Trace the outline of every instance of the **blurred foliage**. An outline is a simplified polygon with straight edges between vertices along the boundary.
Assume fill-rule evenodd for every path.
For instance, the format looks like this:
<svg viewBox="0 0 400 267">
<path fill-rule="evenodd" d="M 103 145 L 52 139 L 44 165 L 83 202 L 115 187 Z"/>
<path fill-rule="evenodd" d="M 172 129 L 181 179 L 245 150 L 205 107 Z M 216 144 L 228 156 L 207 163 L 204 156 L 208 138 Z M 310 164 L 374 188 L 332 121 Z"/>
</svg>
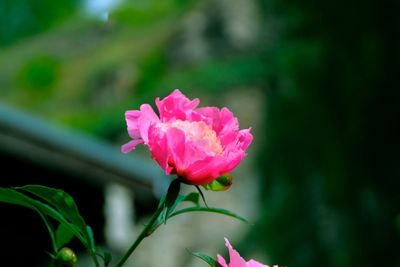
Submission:
<svg viewBox="0 0 400 267">
<path fill-rule="evenodd" d="M 63 0 L 59 1 L 39 0 L 2 0 L 0 3 L 0 47 L 6 45 L 10 44 L 23 37 L 29 36 L 46 30 L 63 21 L 74 13 L 78 8 L 81 0 Z"/>
<path fill-rule="evenodd" d="M 191 97 L 204 93 L 217 102 L 219 95 L 234 88 L 258 88 L 265 94 L 264 127 L 264 144 L 260 151 L 258 166 L 261 178 L 262 209 L 259 220 L 241 251 L 249 255 L 253 251 L 265 252 L 270 258 L 267 262 L 290 266 L 400 266 L 400 258 L 397 252 L 400 245 L 400 196 L 398 192 L 400 177 L 398 163 L 400 114 L 398 105 L 399 93 L 397 82 L 399 55 L 398 3 L 387 1 L 337 1 L 333 2 L 274 0 L 234 1 L 256 3 L 257 11 L 252 17 L 260 26 L 254 43 L 238 45 L 229 32 L 229 26 L 238 19 L 227 20 L 220 1 L 186 1 L 178 0 L 128 1 L 122 6 L 110 12 L 108 20 L 84 17 L 75 13 L 79 1 L 6 1 L 0 1 L 0 96 L 2 100 L 40 114 L 57 123 L 71 126 L 110 140 L 117 140 L 125 128 L 122 115 L 125 110 L 139 107 L 141 103 L 153 101 L 155 95 L 164 95 L 173 88 L 181 88 Z M 196 45 L 187 53 L 183 53 L 192 39 Z M 246 11 L 238 8 L 240 17 Z M 26 42 L 18 42 L 23 36 Z"/>
<path fill-rule="evenodd" d="M 292 266 L 398 266 L 400 262 L 398 251 L 400 243 L 400 234 L 396 226 L 400 205 L 400 174 L 398 166 L 400 111 L 397 102 L 399 95 L 397 80 L 400 42 L 393 36 L 399 36 L 398 17 L 395 11 L 399 6 L 389 1 L 318 2 L 312 1 L 298 2 L 288 1 L 261 1 L 265 8 L 265 20 L 277 19 L 282 27 L 276 45 L 266 57 L 274 67 L 274 72 L 265 84 L 268 101 L 265 111 L 268 117 L 265 126 L 266 142 L 259 162 L 263 179 L 263 210 L 257 228 L 249 238 L 257 242 L 247 250 L 255 249 L 261 244 L 271 256 L 271 262 Z"/>
<path fill-rule="evenodd" d="M 57 79 L 59 66 L 57 60 L 51 57 L 45 55 L 43 56 L 36 56 L 28 60 L 21 68 L 18 80 L 20 83 L 22 88 L 29 90 L 48 90 L 53 86 Z"/>
<path fill-rule="evenodd" d="M 155 87 L 155 77 L 162 75 L 165 67 L 166 43 L 172 35 L 185 9 L 193 5 L 192 1 L 168 0 L 170 1 L 134 1 L 111 11 L 108 20 L 101 20 L 100 16 L 90 18 L 78 12 L 71 13 L 68 19 L 62 20 L 63 16 L 57 13 L 58 9 L 69 11 L 73 1 L 57 2 L 57 8 L 52 9 L 53 1 L 46 6 L 49 11 L 44 17 L 38 9 L 42 10 L 46 1 L 27 1 L 25 6 L 32 7 L 33 16 L 44 20 L 48 16 L 50 25 L 44 21 L 37 22 L 42 26 L 31 32 L 17 31 L 20 36 L 13 38 L 14 46 L 11 42 L 0 51 L 0 96 L 2 100 L 46 117 L 55 122 L 81 129 L 91 134 L 110 139 L 119 134 L 125 127 L 121 121 L 116 121 L 114 117 L 120 117 L 127 108 L 135 104 L 139 104 L 143 95 L 154 95 L 151 90 Z M 15 10 L 15 14 L 7 11 L 7 15 L 17 19 L 24 16 L 24 9 L 19 6 L 19 1 L 2 3 L 10 10 Z M 35 23 L 27 19 L 21 23 L 25 26 Z M 17 43 L 19 37 L 24 37 L 27 41 Z M 49 28 L 51 23 L 58 26 Z M 133 95 L 137 97 L 129 101 Z"/>
</svg>

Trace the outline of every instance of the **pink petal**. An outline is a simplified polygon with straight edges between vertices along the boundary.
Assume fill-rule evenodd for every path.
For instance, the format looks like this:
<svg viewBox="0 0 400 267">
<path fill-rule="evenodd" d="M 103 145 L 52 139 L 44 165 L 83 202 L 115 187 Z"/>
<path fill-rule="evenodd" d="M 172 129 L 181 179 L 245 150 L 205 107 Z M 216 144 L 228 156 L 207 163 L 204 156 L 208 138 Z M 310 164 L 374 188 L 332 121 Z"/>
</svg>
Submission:
<svg viewBox="0 0 400 267">
<path fill-rule="evenodd" d="M 239 125 L 238 121 L 237 119 L 229 109 L 225 107 L 223 107 L 220 112 L 220 122 L 223 127 L 227 126 L 232 129 L 238 129 Z"/>
<path fill-rule="evenodd" d="M 137 140 L 132 140 L 129 142 L 123 145 L 122 144 L 121 151 L 124 153 L 128 153 L 134 149 L 135 149 L 136 145 L 141 144 L 139 143 L 143 143 L 143 140 L 141 139 L 135 139 Z"/>
<path fill-rule="evenodd" d="M 227 108 L 225 107 L 221 109 L 220 114 L 220 128 L 218 132 L 217 131 L 218 135 L 222 136 L 227 134 L 228 133 L 233 131 L 237 132 L 239 129 L 239 124 L 237 118 L 233 116 L 232 112 Z"/>
<path fill-rule="evenodd" d="M 245 153 L 241 151 L 236 151 L 232 153 L 225 159 L 225 165 L 221 166 L 220 171 L 221 174 L 229 172 L 233 170 L 242 160 L 245 156 Z"/>
<path fill-rule="evenodd" d="M 166 122 L 172 120 L 178 120 L 176 119 L 183 120 L 190 119 L 193 109 L 200 103 L 199 99 L 190 100 L 177 89 L 176 89 L 168 96 L 161 100 L 158 97 L 156 100 L 156 104 L 159 111 L 161 121 Z"/>
<path fill-rule="evenodd" d="M 224 155 L 227 155 L 235 151 L 239 151 L 244 152 L 253 140 L 253 136 L 250 132 L 251 129 L 245 129 L 240 131 L 236 134 L 236 135 L 234 140 L 228 140 L 231 142 L 227 142 L 224 146 Z M 233 139 L 233 135 L 231 138 Z"/>
<path fill-rule="evenodd" d="M 268 267 L 268 266 L 258 262 L 252 259 L 251 260 L 247 262 L 248 266 L 249 267 Z"/>
<path fill-rule="evenodd" d="M 239 138 L 238 142 L 240 143 L 240 150 L 241 148 L 244 152 L 253 140 L 253 135 L 250 133 L 251 129 L 245 129 L 240 131 L 239 132 Z"/>
<path fill-rule="evenodd" d="M 195 142 L 189 140 L 185 140 L 185 151 L 184 162 L 182 162 L 182 166 L 184 166 L 187 170 L 189 166 L 198 161 L 205 159 L 210 156 L 209 155 L 208 151 L 204 151 L 204 149 L 199 149 L 198 144 Z"/>
<path fill-rule="evenodd" d="M 138 110 L 130 110 L 125 112 L 125 117 L 127 125 L 128 133 L 129 134 L 131 138 L 139 138 L 140 136 L 140 134 L 138 124 L 138 119 L 141 115 L 141 112 Z"/>
<path fill-rule="evenodd" d="M 190 181 L 191 184 L 198 185 L 202 185 L 206 184 L 210 182 L 222 174 L 220 171 L 221 167 L 226 164 L 224 158 L 220 157 L 211 157 L 211 156 L 201 160 L 197 161 L 190 165 L 186 170 L 187 177 L 186 179 Z"/>
<path fill-rule="evenodd" d="M 228 249 L 229 253 L 230 261 L 229 267 L 247 267 L 247 265 L 245 261 L 239 254 L 236 250 L 235 251 L 229 242 L 229 241 L 226 237 L 225 240 L 225 244 Z"/>
<path fill-rule="evenodd" d="M 149 140 L 148 145 L 150 150 L 152 154 L 152 158 L 157 162 L 166 173 L 167 174 L 171 174 L 173 168 L 172 167 L 168 165 L 168 159 L 170 155 L 169 154 L 168 149 L 167 140 L 164 133 L 160 132 L 153 124 L 149 128 Z"/>
<path fill-rule="evenodd" d="M 186 175 L 191 184 L 200 185 L 206 184 L 225 173 L 229 172 L 235 168 L 241 161 L 245 157 L 245 153 L 242 151 L 237 151 L 235 150 L 223 156 L 210 156 L 203 159 L 195 162 L 189 165 L 186 169 Z"/>
<path fill-rule="evenodd" d="M 167 130 L 166 135 L 168 147 L 168 152 L 170 156 L 169 160 L 169 164 L 175 165 L 175 169 L 178 175 L 181 175 L 181 172 L 183 172 L 185 168 L 185 135 L 183 131 L 177 128 L 172 127 Z"/>
<path fill-rule="evenodd" d="M 234 143 L 238 138 L 238 132 L 234 131 L 231 131 L 223 134 L 219 136 L 219 138 L 221 145 L 225 148 L 229 146 L 229 145 Z"/>
<path fill-rule="evenodd" d="M 160 121 L 158 117 L 155 113 L 151 106 L 147 104 L 142 104 L 140 107 L 141 116 L 138 119 L 138 126 L 140 134 L 145 144 L 149 143 L 148 142 L 148 132 L 149 128 L 151 125 L 159 123 Z"/>
<path fill-rule="evenodd" d="M 192 115 L 192 119 L 193 118 L 197 121 L 202 121 L 206 123 L 208 125 L 215 131 L 219 131 L 220 127 L 220 110 L 216 107 L 203 107 L 195 110 L 195 114 Z"/>
<path fill-rule="evenodd" d="M 229 267 L 225 260 L 222 256 L 218 254 L 217 256 L 217 260 L 219 264 L 223 267 Z"/>
<path fill-rule="evenodd" d="M 239 126 L 237 118 L 233 116 L 232 112 L 226 108 L 219 109 L 215 107 L 206 107 L 202 108 L 196 109 L 196 113 L 197 113 L 202 115 L 201 120 L 207 123 L 217 134 L 222 146 L 225 146 L 230 143 L 234 141 L 237 137 Z"/>
</svg>

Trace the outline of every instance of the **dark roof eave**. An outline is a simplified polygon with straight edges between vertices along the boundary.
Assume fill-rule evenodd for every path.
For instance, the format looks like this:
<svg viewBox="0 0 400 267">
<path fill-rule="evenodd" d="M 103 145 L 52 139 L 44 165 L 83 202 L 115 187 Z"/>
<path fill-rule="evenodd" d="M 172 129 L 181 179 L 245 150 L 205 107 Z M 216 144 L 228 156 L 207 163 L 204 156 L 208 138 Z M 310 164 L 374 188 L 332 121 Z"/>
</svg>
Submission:
<svg viewBox="0 0 400 267">
<path fill-rule="evenodd" d="M 6 105 L 0 103 L 0 149 L 6 152 L 49 168 L 58 168 L 72 173 L 86 179 L 93 183 L 99 183 L 116 182 L 129 186 L 135 191 L 143 193 L 143 190 L 151 192 L 154 179 L 165 179 L 163 172 L 148 161 L 129 155 L 122 154 L 118 148 L 89 136 L 49 124 L 38 118 L 27 114 Z"/>
</svg>

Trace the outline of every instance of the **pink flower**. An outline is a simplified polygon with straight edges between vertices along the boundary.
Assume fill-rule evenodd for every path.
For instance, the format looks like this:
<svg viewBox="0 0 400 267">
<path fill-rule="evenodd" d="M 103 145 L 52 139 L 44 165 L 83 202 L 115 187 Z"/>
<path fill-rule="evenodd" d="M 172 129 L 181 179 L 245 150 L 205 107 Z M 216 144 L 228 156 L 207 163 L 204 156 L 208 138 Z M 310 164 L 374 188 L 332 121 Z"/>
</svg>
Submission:
<svg viewBox="0 0 400 267">
<path fill-rule="evenodd" d="M 228 249 L 229 253 L 230 262 L 231 263 L 227 264 L 224 258 L 218 254 L 217 256 L 218 258 L 218 263 L 223 267 L 269 267 L 252 259 L 246 262 L 233 247 L 232 247 L 227 238 L 225 238 L 225 244 Z M 275 267 L 279 267 L 276 265 L 272 266 Z"/>
<path fill-rule="evenodd" d="M 176 174 L 183 182 L 194 185 L 205 185 L 220 176 L 229 172 L 236 167 L 245 156 L 245 151 L 253 139 L 249 129 L 239 130 L 238 119 L 226 108 L 207 107 L 197 108 L 200 99 L 190 100 L 177 89 L 168 96 L 161 100 L 157 98 L 155 102 L 159 112 L 159 117 L 148 103 L 140 106 L 140 110 L 129 110 L 125 114 L 129 136 L 134 139 L 122 146 L 122 152 L 127 153 L 134 149 L 139 144 L 143 143 L 148 146 L 153 159 L 164 169 L 167 174 Z"/>
</svg>

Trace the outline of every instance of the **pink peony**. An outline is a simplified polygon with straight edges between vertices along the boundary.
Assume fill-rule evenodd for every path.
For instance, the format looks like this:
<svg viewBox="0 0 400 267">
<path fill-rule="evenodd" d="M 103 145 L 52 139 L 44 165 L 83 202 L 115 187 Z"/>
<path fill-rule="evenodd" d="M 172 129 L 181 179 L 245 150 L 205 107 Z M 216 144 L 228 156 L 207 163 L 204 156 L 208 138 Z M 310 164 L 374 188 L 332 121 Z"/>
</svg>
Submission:
<svg viewBox="0 0 400 267">
<path fill-rule="evenodd" d="M 218 254 L 218 263 L 223 267 L 269 267 L 252 259 L 246 262 L 239 254 L 235 249 L 234 250 L 226 237 L 225 239 L 226 245 L 228 249 L 229 253 L 230 262 L 231 263 L 227 264 L 224 258 Z M 272 266 L 275 267 L 279 267 L 276 265 Z"/>
<path fill-rule="evenodd" d="M 164 169 L 167 174 L 176 174 L 183 182 L 194 185 L 205 185 L 218 177 L 227 173 L 236 167 L 245 156 L 245 151 L 253 139 L 250 129 L 239 130 L 238 119 L 226 108 L 207 107 L 197 108 L 200 99 L 190 100 L 177 89 L 168 96 L 161 100 L 158 97 L 155 101 L 159 112 L 159 117 L 148 103 L 140 106 L 140 110 L 129 110 L 125 114 L 129 136 L 134 139 L 122 146 L 122 152 L 127 153 L 134 149 L 139 144 L 143 143 L 148 146 L 153 159 Z"/>
</svg>

